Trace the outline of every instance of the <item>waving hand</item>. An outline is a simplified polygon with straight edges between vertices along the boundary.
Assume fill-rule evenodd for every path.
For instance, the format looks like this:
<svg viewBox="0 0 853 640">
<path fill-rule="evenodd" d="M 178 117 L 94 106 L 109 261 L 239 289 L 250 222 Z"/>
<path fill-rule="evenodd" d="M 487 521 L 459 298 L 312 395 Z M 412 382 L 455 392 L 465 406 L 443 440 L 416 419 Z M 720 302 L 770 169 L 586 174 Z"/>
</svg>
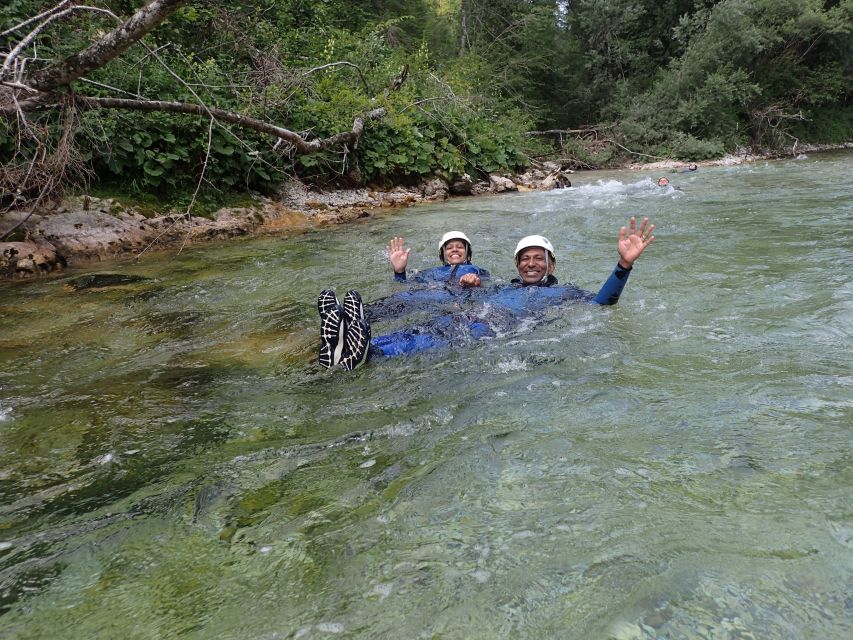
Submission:
<svg viewBox="0 0 853 640">
<path fill-rule="evenodd" d="M 654 229 L 654 225 L 649 223 L 648 217 L 644 217 L 638 229 L 635 217 L 631 217 L 629 224 L 629 228 L 623 227 L 619 231 L 618 250 L 620 257 L 619 264 L 624 268 L 630 268 L 648 246 L 653 242 L 654 238 L 651 234 Z"/>
<path fill-rule="evenodd" d="M 409 255 L 411 249 L 403 247 L 404 243 L 402 237 L 393 237 L 387 248 L 389 259 L 395 273 L 404 273 L 407 266 Z"/>
</svg>

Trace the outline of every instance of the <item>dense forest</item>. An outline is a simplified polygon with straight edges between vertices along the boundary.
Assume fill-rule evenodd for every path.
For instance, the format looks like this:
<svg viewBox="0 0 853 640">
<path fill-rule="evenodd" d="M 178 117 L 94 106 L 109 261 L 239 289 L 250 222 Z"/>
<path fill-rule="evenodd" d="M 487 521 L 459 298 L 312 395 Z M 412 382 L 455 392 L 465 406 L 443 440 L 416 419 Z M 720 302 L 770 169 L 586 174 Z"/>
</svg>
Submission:
<svg viewBox="0 0 853 640">
<path fill-rule="evenodd" d="M 538 157 L 555 157 L 574 167 L 602 167 L 644 157 L 701 160 L 739 149 L 792 149 L 796 143 L 852 141 L 853 0 L 371 0 L 200 0 L 179 2 L 125 50 L 59 82 L 56 69 L 155 0 L 81 0 L 77 3 L 6 0 L 0 8 L 0 114 L 0 187 L 7 203 L 48 195 L 69 184 L 156 196 L 175 205 L 196 196 L 214 203 L 231 193 L 272 192 L 291 175 L 320 185 L 408 184 L 428 177 L 518 170 Z M 153 101 L 195 106 L 160 108 Z"/>
</svg>

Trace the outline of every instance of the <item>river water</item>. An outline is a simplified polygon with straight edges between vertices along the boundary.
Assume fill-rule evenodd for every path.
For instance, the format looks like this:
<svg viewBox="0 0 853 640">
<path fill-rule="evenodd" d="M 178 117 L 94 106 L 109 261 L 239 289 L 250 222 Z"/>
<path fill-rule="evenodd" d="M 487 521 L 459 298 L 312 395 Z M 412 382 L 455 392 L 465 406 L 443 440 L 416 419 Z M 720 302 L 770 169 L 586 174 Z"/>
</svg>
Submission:
<svg viewBox="0 0 853 640">
<path fill-rule="evenodd" d="M 101 265 L 98 271 L 143 275 L 148 280 L 111 288 L 68 290 L 69 273 L 53 280 L 0 284 L 0 638 L 644 638 L 853 638 L 853 467 L 851 463 L 853 280 L 853 155 L 841 153 L 669 175 L 675 188 L 660 189 L 649 172 L 576 173 L 572 190 L 453 200 L 287 238 L 269 237 L 201 247 L 132 264 Z M 359 288 L 367 301 L 397 291 L 383 249 L 390 236 L 403 235 L 413 248 L 410 268 L 435 266 L 437 238 L 458 227 L 474 238 L 475 261 L 502 281 L 513 277 L 512 250 L 519 236 L 542 232 L 556 244 L 558 277 L 595 291 L 616 263 L 616 231 L 633 214 L 652 217 L 658 238 L 637 263 L 619 304 L 610 308 L 578 303 L 550 312 L 546 322 L 462 347 L 369 363 L 353 373 L 318 369 L 316 295 L 324 287 Z M 407 321 L 374 326 L 375 335 Z"/>
</svg>

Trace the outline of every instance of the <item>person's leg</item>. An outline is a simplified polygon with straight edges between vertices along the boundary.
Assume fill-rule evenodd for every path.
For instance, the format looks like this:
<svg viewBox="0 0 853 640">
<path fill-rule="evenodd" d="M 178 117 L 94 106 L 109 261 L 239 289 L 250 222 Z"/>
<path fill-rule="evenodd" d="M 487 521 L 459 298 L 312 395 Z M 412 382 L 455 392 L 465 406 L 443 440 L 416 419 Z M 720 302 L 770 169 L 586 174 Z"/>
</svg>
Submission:
<svg viewBox="0 0 853 640">
<path fill-rule="evenodd" d="M 379 355 L 389 357 L 414 354 L 425 350 L 448 345 L 447 341 L 435 335 L 415 329 L 410 331 L 402 330 L 371 339 L 371 355 Z"/>
</svg>

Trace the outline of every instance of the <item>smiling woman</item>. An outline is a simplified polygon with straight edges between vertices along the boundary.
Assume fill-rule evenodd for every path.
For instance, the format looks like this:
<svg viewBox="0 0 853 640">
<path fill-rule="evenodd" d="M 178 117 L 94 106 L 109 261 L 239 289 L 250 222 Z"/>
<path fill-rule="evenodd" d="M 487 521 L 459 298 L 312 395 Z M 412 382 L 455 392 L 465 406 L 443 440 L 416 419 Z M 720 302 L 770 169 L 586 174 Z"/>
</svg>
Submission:
<svg viewBox="0 0 853 640">
<path fill-rule="evenodd" d="M 438 256 L 442 263 L 442 267 L 435 267 L 422 272 L 416 272 L 411 280 L 422 283 L 429 282 L 451 282 L 457 279 L 463 287 L 480 286 L 482 280 L 489 277 L 489 271 L 471 264 L 473 253 L 472 244 L 467 235 L 460 231 L 451 231 L 444 234 L 438 244 Z M 411 248 L 404 248 L 403 237 L 393 237 L 387 248 L 388 256 L 394 271 L 394 277 L 396 281 L 403 282 L 407 281 L 406 269 Z"/>
</svg>

